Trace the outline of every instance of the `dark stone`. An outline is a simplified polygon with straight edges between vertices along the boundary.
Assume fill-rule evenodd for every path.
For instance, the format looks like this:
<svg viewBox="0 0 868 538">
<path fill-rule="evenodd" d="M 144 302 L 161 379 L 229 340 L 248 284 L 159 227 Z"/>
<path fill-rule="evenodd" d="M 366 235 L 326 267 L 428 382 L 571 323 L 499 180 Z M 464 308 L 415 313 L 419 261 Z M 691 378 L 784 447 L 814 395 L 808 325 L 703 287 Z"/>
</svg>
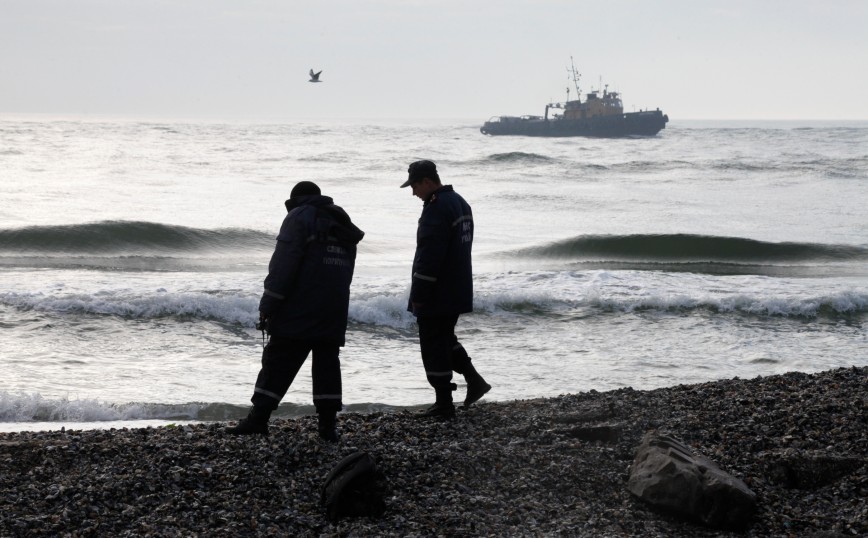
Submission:
<svg viewBox="0 0 868 538">
<path fill-rule="evenodd" d="M 815 489 L 830 484 L 862 467 L 866 462 L 865 458 L 837 455 L 819 451 L 802 451 L 790 449 L 781 452 L 764 454 L 764 459 L 769 481 L 787 488 L 808 489 Z"/>
<path fill-rule="evenodd" d="M 554 422 L 564 424 L 573 424 L 593 422 L 598 422 L 610 419 L 617 415 L 617 409 L 614 404 L 610 403 L 606 407 L 600 406 L 589 407 L 578 411 L 554 417 Z"/>
<path fill-rule="evenodd" d="M 586 441 L 599 441 L 605 443 L 615 443 L 621 438 L 622 427 L 619 425 L 600 425 L 596 426 L 590 426 L 573 428 L 566 433 L 572 437 Z"/>
<path fill-rule="evenodd" d="M 356 517 L 363 516 L 380 517 L 385 510 L 385 499 L 389 490 L 387 479 L 378 467 L 375 459 L 366 452 L 354 452 L 341 460 L 329 473 L 324 482 L 321 492 L 321 502 L 330 521 L 336 521 L 342 517 Z"/>
<path fill-rule="evenodd" d="M 650 431 L 644 437 L 631 468 L 627 487 L 630 492 L 650 504 L 666 511 L 686 517 L 712 527 L 739 530 L 748 528 L 756 511 L 756 495 L 740 480 L 723 471 L 714 463 L 701 455 L 695 454 L 686 446 L 673 438 Z"/>
</svg>

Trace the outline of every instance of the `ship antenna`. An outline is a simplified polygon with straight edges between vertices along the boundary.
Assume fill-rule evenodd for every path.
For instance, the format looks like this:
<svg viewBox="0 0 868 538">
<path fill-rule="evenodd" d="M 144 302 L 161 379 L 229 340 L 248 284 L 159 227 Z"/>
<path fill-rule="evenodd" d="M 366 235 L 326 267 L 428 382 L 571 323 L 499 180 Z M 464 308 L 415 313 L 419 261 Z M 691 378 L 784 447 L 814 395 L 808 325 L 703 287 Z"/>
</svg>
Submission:
<svg viewBox="0 0 868 538">
<path fill-rule="evenodd" d="M 576 71 L 574 64 L 573 58 L 571 55 L 571 65 L 570 74 L 574 83 L 576 91 L 577 96 L 580 100 L 581 94 L 579 84 L 579 80 L 581 75 Z"/>
</svg>

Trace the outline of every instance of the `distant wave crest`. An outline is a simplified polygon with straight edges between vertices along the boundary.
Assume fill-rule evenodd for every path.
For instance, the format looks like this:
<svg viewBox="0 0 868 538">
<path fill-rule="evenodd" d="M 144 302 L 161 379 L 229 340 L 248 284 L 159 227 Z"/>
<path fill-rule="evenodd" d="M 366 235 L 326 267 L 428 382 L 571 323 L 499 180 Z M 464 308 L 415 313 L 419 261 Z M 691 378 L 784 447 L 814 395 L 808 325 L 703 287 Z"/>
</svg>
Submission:
<svg viewBox="0 0 868 538">
<path fill-rule="evenodd" d="M 229 228 L 212 230 L 137 221 L 103 221 L 87 224 L 40 226 L 0 229 L 0 253 L 20 255 L 33 254 L 137 254 L 205 251 L 234 249 L 238 250 L 269 249 L 273 247 L 274 236 L 261 232 L 247 229 Z"/>
<path fill-rule="evenodd" d="M 589 173 L 599 172 L 638 173 L 656 173 L 668 171 L 685 171 L 699 173 L 707 171 L 738 174 L 771 172 L 777 174 L 797 173 L 802 174 L 813 174 L 838 178 L 863 178 L 868 170 L 868 155 L 849 157 L 827 157 L 808 159 L 773 158 L 750 160 L 725 158 L 721 159 L 706 159 L 686 160 L 682 159 L 660 160 L 627 160 L 611 162 L 593 162 L 581 159 L 572 159 L 529 152 L 513 151 L 515 152 L 495 153 L 469 163 L 474 164 L 504 165 L 561 163 L 569 166 L 573 170 L 580 170 Z"/>
<path fill-rule="evenodd" d="M 504 163 L 516 163 L 539 162 L 552 162 L 557 160 L 551 157 L 534 153 L 520 152 L 508 152 L 506 153 L 498 153 L 489 155 L 486 160 L 491 162 Z"/>
<path fill-rule="evenodd" d="M 858 246 L 792 242 L 776 243 L 733 237 L 723 237 L 683 234 L 665 235 L 637 235 L 579 236 L 538 246 L 521 249 L 513 252 L 515 256 L 586 260 L 658 261 L 712 261 L 738 263 L 777 262 L 850 261 L 868 260 L 868 248 Z"/>
</svg>

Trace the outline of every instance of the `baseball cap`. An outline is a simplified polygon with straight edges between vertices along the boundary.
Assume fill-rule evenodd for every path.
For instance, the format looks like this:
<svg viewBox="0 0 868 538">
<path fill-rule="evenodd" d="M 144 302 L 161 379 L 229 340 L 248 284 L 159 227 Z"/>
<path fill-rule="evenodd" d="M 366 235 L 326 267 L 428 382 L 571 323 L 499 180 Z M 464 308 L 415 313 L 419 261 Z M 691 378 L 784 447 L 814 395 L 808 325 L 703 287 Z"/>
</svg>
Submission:
<svg viewBox="0 0 868 538">
<path fill-rule="evenodd" d="M 399 187 L 403 188 L 408 186 L 427 177 L 439 181 L 439 176 L 437 172 L 435 163 L 429 160 L 419 160 L 410 164 L 408 170 L 408 179 Z"/>
</svg>

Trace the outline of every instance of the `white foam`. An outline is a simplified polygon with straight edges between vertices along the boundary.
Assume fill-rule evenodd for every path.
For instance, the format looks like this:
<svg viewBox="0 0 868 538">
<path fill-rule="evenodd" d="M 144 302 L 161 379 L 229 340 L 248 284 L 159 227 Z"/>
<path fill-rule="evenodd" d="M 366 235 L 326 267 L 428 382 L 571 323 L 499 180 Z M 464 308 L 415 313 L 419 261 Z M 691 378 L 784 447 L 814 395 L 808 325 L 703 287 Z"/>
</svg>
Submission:
<svg viewBox="0 0 868 538">
<path fill-rule="evenodd" d="M 48 295 L 41 293 L 20 293 L 12 292 L 0 293 L 0 303 L 18 308 L 44 312 L 86 314 L 114 315 L 132 318 L 143 318 L 147 319 L 170 316 L 177 316 L 210 319 L 252 327 L 258 317 L 258 296 L 230 294 L 218 295 L 207 293 L 171 293 L 161 290 L 149 295 L 134 294 L 127 291 L 102 291 L 92 294 Z"/>
<path fill-rule="evenodd" d="M 475 279 L 474 311 L 478 314 L 497 316 L 517 312 L 529 312 L 542 315 L 589 308 L 625 312 L 644 310 L 674 311 L 704 308 L 723 313 L 741 313 L 770 316 L 816 316 L 822 312 L 856 314 L 868 311 L 868 289 L 848 281 L 831 279 L 773 279 L 757 276 L 713 276 L 696 274 L 631 271 L 592 271 L 586 272 L 539 271 L 480 274 Z M 112 288 L 102 286 L 73 289 L 60 283 L 43 286 L 40 291 L 9 291 L 0 293 L 0 304 L 20 309 L 60 314 L 112 315 L 135 319 L 149 319 L 174 316 L 186 318 L 213 320 L 252 328 L 258 316 L 259 283 L 251 283 L 247 289 L 230 289 L 213 281 L 214 289 L 206 291 L 140 285 Z M 377 280 L 359 280 L 353 284 L 348 318 L 357 323 L 405 329 L 412 326 L 414 318 L 406 309 L 409 292 L 406 282 L 383 278 Z"/>
<path fill-rule="evenodd" d="M 199 414 L 203 404 L 193 403 L 172 405 L 135 403 L 117 404 L 104 402 L 94 399 L 72 399 L 65 397 L 55 399 L 45 398 L 40 393 L 13 393 L 6 391 L 0 391 L 0 422 L 9 422 L 13 423 L 37 421 L 42 422 L 82 422 L 127 421 L 162 419 L 181 416 L 195 419 Z"/>
<path fill-rule="evenodd" d="M 367 324 L 397 328 L 409 328 L 414 322 L 414 317 L 407 309 L 408 293 L 395 293 L 393 294 L 382 294 L 364 298 L 352 299 L 349 306 L 349 318 L 356 322 Z"/>
<path fill-rule="evenodd" d="M 773 279 L 757 276 L 714 276 L 682 273 L 674 274 L 631 271 L 615 272 L 599 271 L 578 273 L 561 272 L 505 274 L 498 278 L 480 279 L 481 285 L 476 288 L 475 306 L 477 312 L 496 314 L 502 311 L 533 310 L 556 313 L 577 308 L 594 307 L 609 311 L 632 312 L 642 310 L 656 310 L 661 311 L 707 309 L 724 313 L 744 313 L 756 315 L 814 317 L 824 311 L 840 314 L 854 314 L 868 311 L 868 289 L 850 282 L 831 279 Z"/>
</svg>

